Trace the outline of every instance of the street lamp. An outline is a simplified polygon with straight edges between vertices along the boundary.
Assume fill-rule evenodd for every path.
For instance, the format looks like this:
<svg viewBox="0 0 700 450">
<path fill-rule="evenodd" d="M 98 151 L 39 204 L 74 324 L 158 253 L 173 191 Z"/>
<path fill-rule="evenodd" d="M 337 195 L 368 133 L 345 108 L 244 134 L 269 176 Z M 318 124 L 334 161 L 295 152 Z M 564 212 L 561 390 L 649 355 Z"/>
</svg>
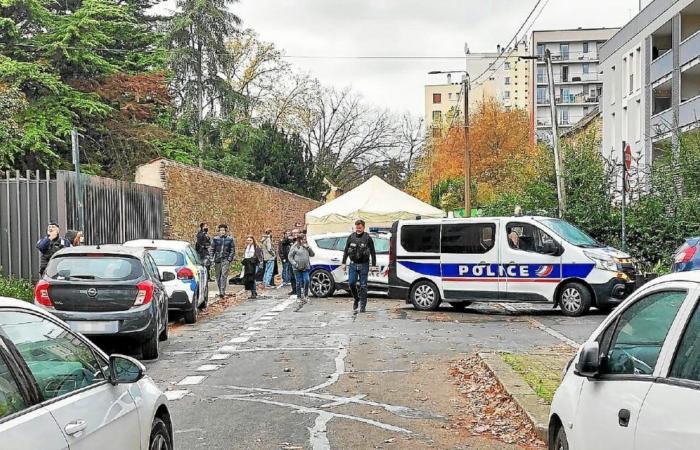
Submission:
<svg viewBox="0 0 700 450">
<path fill-rule="evenodd" d="M 471 217 L 471 157 L 469 145 L 469 91 L 470 87 L 468 70 L 455 70 L 453 71 L 432 71 L 428 72 L 429 75 L 446 74 L 459 73 L 463 74 L 463 80 L 462 80 L 464 92 L 464 123 L 465 159 L 465 185 L 464 189 L 465 207 L 465 217 Z M 465 43 L 465 54 L 469 53 L 468 47 Z"/>
</svg>

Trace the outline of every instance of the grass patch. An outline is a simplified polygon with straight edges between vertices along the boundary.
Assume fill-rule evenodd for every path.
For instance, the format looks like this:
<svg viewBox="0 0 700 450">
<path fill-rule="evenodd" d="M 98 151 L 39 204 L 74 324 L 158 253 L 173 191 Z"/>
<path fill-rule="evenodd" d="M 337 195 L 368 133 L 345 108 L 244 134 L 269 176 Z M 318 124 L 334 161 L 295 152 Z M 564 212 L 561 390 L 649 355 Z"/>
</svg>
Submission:
<svg viewBox="0 0 700 450">
<path fill-rule="evenodd" d="M 538 396 L 550 404 L 554 394 L 561 381 L 561 371 L 570 356 L 558 354 L 525 354 L 501 353 L 501 359 L 507 364 L 525 380 Z"/>
<path fill-rule="evenodd" d="M 9 297 L 31 302 L 33 301 L 33 284 L 29 281 L 22 279 L 12 277 L 8 278 L 0 276 L 0 297 Z"/>
</svg>

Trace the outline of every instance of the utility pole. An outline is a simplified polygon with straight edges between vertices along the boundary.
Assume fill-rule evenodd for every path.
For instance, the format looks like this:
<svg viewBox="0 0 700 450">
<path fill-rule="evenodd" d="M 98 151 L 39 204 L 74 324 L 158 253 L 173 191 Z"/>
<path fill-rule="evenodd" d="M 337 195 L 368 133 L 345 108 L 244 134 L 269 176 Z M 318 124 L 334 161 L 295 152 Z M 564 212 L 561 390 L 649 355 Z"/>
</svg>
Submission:
<svg viewBox="0 0 700 450">
<path fill-rule="evenodd" d="M 75 171 L 75 179 L 74 183 L 75 195 L 77 200 L 78 218 L 78 225 L 79 231 L 85 233 L 84 220 L 84 210 L 82 188 L 82 184 L 80 168 L 79 134 L 74 127 L 71 131 L 72 157 Z"/>
<path fill-rule="evenodd" d="M 544 57 L 546 62 L 550 100 L 552 136 L 552 140 L 554 151 L 555 169 L 557 189 L 559 217 L 563 216 L 566 204 L 565 191 L 562 178 L 563 163 L 559 146 L 559 140 L 556 105 L 555 88 L 550 49 L 546 49 Z"/>
<path fill-rule="evenodd" d="M 464 100 L 464 130 L 465 152 L 465 186 L 464 190 L 465 204 L 465 217 L 471 217 L 471 157 L 469 145 L 469 76 L 466 72 L 463 78 Z"/>
</svg>

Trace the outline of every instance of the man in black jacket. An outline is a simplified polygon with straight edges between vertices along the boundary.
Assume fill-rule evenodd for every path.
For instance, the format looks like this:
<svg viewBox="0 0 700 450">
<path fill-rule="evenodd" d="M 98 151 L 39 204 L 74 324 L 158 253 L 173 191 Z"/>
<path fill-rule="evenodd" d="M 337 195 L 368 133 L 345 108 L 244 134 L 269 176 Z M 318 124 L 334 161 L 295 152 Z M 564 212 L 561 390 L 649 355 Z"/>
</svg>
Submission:
<svg viewBox="0 0 700 450">
<path fill-rule="evenodd" d="M 362 219 L 355 221 L 355 233 L 351 234 L 348 238 L 345 248 L 342 261 L 342 269 L 346 269 L 347 258 L 350 258 L 351 262 L 349 269 L 348 281 L 350 289 L 354 299 L 353 307 L 353 311 L 356 315 L 358 311 L 364 313 L 366 309 L 368 276 L 370 268 L 370 259 L 372 267 L 376 266 L 376 254 L 374 244 L 370 235 L 365 232 L 365 223 Z M 356 285 L 359 280 L 359 290 Z"/>
<path fill-rule="evenodd" d="M 234 239 L 228 235 L 228 226 L 222 223 L 218 228 L 219 235 L 213 239 L 209 251 L 209 259 L 213 262 L 215 270 L 215 276 L 219 292 L 219 297 L 222 298 L 225 296 L 228 283 L 228 274 L 230 265 L 236 255 L 235 244 Z"/>
<path fill-rule="evenodd" d="M 211 245 L 211 239 L 208 233 L 208 224 L 205 222 L 200 223 L 200 229 L 196 236 L 195 250 L 199 257 L 202 264 L 206 267 L 207 271 L 207 278 L 209 281 L 210 277 L 209 271 L 210 271 L 211 262 L 209 258 L 209 249 Z"/>
<path fill-rule="evenodd" d="M 43 275 L 49 261 L 54 254 L 63 248 L 73 246 L 70 242 L 60 236 L 60 228 L 57 222 L 50 222 L 47 228 L 47 235 L 37 242 L 36 247 L 41 252 L 40 265 L 40 275 Z"/>
<path fill-rule="evenodd" d="M 289 230 L 285 230 L 283 237 L 280 241 L 278 251 L 279 256 L 282 263 L 282 272 L 283 286 L 289 285 L 291 276 L 291 267 L 288 260 L 288 256 L 291 246 L 292 242 L 290 239 L 290 234 Z"/>
</svg>

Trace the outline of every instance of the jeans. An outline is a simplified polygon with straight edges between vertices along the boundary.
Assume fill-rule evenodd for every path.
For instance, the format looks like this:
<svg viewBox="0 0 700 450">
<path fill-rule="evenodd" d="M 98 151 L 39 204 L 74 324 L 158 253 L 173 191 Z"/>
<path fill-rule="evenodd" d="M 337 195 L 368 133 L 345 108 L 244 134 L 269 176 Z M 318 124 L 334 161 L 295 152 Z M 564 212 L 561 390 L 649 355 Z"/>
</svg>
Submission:
<svg viewBox="0 0 700 450">
<path fill-rule="evenodd" d="M 256 276 L 259 270 L 259 266 L 255 266 L 255 272 L 253 276 L 253 282 L 251 291 L 251 295 L 253 296 L 257 296 L 257 283 Z"/>
<path fill-rule="evenodd" d="M 284 283 L 289 283 L 291 278 L 291 273 L 292 271 L 290 263 L 287 261 L 283 261 L 282 266 L 282 278 Z"/>
<path fill-rule="evenodd" d="M 302 291 L 303 289 L 304 297 L 308 297 L 309 288 L 310 280 L 310 270 L 301 271 L 295 270 L 294 273 L 296 281 L 296 294 L 301 299 Z"/>
<path fill-rule="evenodd" d="M 264 268 L 263 283 L 264 287 L 270 287 L 271 285 L 275 261 L 276 260 L 272 259 L 270 260 L 264 261 Z"/>
<path fill-rule="evenodd" d="M 351 293 L 354 299 L 354 305 L 353 309 L 357 309 L 358 305 L 363 311 L 367 303 L 367 288 L 369 269 L 369 263 L 360 264 L 352 263 L 349 266 L 349 275 L 348 280 Z M 359 290 L 357 285 L 359 277 Z"/>
<path fill-rule="evenodd" d="M 215 277 L 218 289 L 221 296 L 225 295 L 228 282 L 228 274 L 230 265 L 230 261 L 224 260 L 219 263 L 214 263 L 215 273 Z"/>
</svg>

